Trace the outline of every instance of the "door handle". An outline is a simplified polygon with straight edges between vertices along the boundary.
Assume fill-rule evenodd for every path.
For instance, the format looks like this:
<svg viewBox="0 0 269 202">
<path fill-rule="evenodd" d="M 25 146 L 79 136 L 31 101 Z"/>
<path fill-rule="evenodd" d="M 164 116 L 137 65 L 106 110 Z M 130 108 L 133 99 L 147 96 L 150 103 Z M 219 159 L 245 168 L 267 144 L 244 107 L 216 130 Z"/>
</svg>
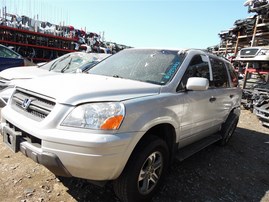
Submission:
<svg viewBox="0 0 269 202">
<path fill-rule="evenodd" d="M 216 97 L 212 97 L 208 100 L 211 102 L 212 102 L 216 101 Z"/>
</svg>

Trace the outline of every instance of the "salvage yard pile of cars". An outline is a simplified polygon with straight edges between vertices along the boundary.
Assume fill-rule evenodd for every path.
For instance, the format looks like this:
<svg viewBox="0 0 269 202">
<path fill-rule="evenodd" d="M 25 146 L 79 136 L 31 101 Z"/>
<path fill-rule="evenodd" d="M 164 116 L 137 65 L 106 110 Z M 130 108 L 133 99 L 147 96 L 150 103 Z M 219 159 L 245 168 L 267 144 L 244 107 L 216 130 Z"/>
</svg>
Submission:
<svg viewBox="0 0 269 202">
<path fill-rule="evenodd" d="M 242 104 L 245 108 L 251 110 L 259 118 L 262 125 L 268 127 L 269 125 L 269 71 L 269 4 L 268 0 L 248 0 L 243 4 L 248 8 L 248 12 L 253 15 L 244 19 L 235 20 L 233 28 L 220 32 L 219 34 L 221 41 L 219 47 L 214 48 L 215 53 L 230 59 L 236 68 L 241 79 L 240 84 L 243 89 Z"/>
<path fill-rule="evenodd" d="M 242 100 L 245 101 L 241 104 L 243 105 L 245 109 L 249 109 L 250 110 L 255 114 L 257 115 L 263 125 L 269 127 L 269 86 L 268 84 L 265 86 L 261 86 L 261 88 L 255 87 L 254 90 L 244 90 L 242 97 Z"/>
<path fill-rule="evenodd" d="M 269 86 L 268 82 L 269 62 L 269 56 L 265 53 L 269 52 L 269 47 L 250 47 L 248 48 L 244 48 L 240 51 L 234 61 L 241 61 L 248 62 L 247 72 L 242 82 L 243 91 L 242 96 L 242 104 L 245 109 L 249 109 L 255 114 L 256 114 L 263 126 L 269 126 Z"/>
</svg>

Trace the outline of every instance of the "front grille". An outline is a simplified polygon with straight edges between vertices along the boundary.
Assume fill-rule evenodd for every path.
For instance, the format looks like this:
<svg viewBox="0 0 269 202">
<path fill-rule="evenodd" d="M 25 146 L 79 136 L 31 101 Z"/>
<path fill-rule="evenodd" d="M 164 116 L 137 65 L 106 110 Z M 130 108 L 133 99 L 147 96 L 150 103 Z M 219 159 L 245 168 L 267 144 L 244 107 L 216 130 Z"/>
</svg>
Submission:
<svg viewBox="0 0 269 202">
<path fill-rule="evenodd" d="M 240 56 L 243 57 L 254 57 L 257 53 L 259 50 L 260 49 L 256 49 L 252 48 L 253 49 L 245 49 L 240 51 Z"/>
<path fill-rule="evenodd" d="M 24 89 L 16 89 L 12 97 L 12 101 L 11 102 L 12 108 L 19 112 L 24 114 L 28 117 L 33 119 L 37 121 L 41 121 L 48 116 L 50 112 L 51 112 L 55 105 L 55 103 L 54 99 L 48 98 L 44 96 L 23 90 Z"/>
</svg>

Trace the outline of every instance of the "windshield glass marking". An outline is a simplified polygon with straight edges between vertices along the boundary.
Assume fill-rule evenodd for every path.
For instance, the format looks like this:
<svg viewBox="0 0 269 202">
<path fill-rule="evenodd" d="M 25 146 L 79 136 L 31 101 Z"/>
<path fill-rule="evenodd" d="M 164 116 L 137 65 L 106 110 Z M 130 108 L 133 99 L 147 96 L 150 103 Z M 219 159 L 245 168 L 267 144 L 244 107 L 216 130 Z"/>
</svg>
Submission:
<svg viewBox="0 0 269 202">
<path fill-rule="evenodd" d="M 177 69 L 180 63 L 179 61 L 177 62 L 175 62 L 171 69 L 168 71 L 164 77 L 164 78 L 168 80 L 173 76 Z"/>
</svg>

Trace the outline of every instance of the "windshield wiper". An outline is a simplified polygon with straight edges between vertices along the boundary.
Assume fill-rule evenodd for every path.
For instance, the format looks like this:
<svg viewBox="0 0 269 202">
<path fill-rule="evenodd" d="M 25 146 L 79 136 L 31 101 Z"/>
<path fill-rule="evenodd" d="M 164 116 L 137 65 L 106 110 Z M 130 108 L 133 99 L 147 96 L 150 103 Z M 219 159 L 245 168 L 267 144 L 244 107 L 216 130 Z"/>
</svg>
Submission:
<svg viewBox="0 0 269 202">
<path fill-rule="evenodd" d="M 72 61 L 72 57 L 69 62 L 67 64 L 61 71 L 61 73 L 63 73 L 68 69 L 69 69 L 70 66 Z"/>
<path fill-rule="evenodd" d="M 61 62 L 67 58 L 71 56 L 69 54 L 68 56 L 63 58 L 60 60 L 56 60 L 51 66 L 49 70 L 50 71 L 54 69 L 57 65 L 57 64 Z"/>
</svg>

